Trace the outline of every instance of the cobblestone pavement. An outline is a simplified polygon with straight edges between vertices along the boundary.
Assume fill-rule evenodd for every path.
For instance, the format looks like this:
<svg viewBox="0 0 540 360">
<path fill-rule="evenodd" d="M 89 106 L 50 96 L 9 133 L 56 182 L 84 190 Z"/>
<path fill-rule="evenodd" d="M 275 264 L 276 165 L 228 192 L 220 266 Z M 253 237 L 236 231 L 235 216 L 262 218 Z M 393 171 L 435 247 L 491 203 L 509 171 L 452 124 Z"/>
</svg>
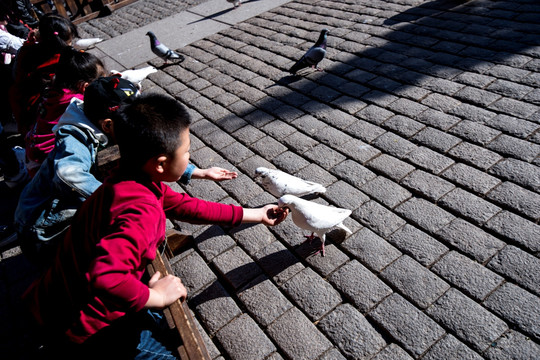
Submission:
<svg viewBox="0 0 540 360">
<path fill-rule="evenodd" d="M 171 223 L 195 235 L 195 244 L 170 262 L 189 290 L 189 304 L 199 322 L 213 359 L 539 359 L 540 351 L 540 143 L 540 4 L 531 0 L 473 1 L 367 0 L 296 0 L 180 49 L 187 59 L 178 66 L 167 66 L 143 83 L 144 90 L 171 94 L 189 107 L 193 116 L 191 160 L 200 167 L 219 166 L 239 171 L 238 179 L 220 184 L 196 180 L 182 190 L 204 199 L 253 207 L 276 201 L 253 177 L 257 166 L 274 167 L 327 186 L 328 192 L 314 201 L 354 210 L 345 224 L 354 231 L 348 238 L 336 230 L 327 237 L 326 257 L 313 254 L 314 245 L 303 244 L 303 233 L 289 220 L 271 229 L 261 225 L 232 229 Z M 302 76 L 290 76 L 286 70 L 312 45 L 323 27 L 330 29 L 327 58 L 322 62 L 323 72 L 307 70 Z M 16 249 L 4 254 L 1 265 L 16 263 Z M 2 266 L 2 271 L 14 271 L 14 267 Z"/>
</svg>

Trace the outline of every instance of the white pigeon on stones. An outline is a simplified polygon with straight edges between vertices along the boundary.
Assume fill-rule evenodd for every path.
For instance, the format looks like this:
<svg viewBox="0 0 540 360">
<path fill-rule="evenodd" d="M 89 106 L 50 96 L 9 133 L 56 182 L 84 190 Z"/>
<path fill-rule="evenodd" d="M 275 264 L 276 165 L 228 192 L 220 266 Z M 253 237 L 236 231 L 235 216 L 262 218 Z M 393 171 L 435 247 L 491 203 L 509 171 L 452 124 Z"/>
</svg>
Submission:
<svg viewBox="0 0 540 360">
<path fill-rule="evenodd" d="M 150 43 L 152 52 L 159 57 L 165 61 L 166 64 L 170 60 L 177 60 L 182 61 L 184 60 L 184 56 L 172 50 L 158 40 L 156 36 L 153 32 L 149 31 L 145 34 L 150 37 Z"/>
<path fill-rule="evenodd" d="M 284 195 L 289 194 L 297 196 L 302 196 L 321 193 L 325 193 L 326 189 L 323 185 L 313 182 L 305 180 L 276 169 L 271 169 L 263 167 L 258 167 L 255 172 L 262 179 L 261 182 L 263 188 L 273 195 L 278 198 Z"/>
<path fill-rule="evenodd" d="M 110 75 L 114 75 L 119 74 L 122 78 L 127 80 L 131 82 L 137 86 L 140 90 L 142 86 L 142 81 L 149 75 L 158 71 L 154 66 L 148 66 L 143 68 L 126 70 L 121 72 L 116 70 L 111 70 Z"/>
<path fill-rule="evenodd" d="M 350 235 L 353 232 L 342 223 L 353 212 L 348 209 L 340 208 L 319 204 L 314 202 L 299 198 L 293 195 L 285 195 L 278 199 L 278 208 L 289 208 L 293 223 L 301 229 L 311 231 L 311 235 L 307 236 L 307 241 L 312 241 L 315 233 L 321 239 L 321 249 L 317 252 L 322 252 L 323 257 L 325 254 L 325 235 L 332 229 L 337 227 L 342 229 Z"/>
<path fill-rule="evenodd" d="M 241 5 L 242 1 L 240 0 L 227 0 L 227 2 L 232 3 L 233 3 L 233 4 L 235 8 Z"/>
<path fill-rule="evenodd" d="M 76 40 L 74 46 L 80 49 L 87 49 L 92 46 L 104 40 L 100 38 L 86 38 L 82 39 Z"/>
</svg>

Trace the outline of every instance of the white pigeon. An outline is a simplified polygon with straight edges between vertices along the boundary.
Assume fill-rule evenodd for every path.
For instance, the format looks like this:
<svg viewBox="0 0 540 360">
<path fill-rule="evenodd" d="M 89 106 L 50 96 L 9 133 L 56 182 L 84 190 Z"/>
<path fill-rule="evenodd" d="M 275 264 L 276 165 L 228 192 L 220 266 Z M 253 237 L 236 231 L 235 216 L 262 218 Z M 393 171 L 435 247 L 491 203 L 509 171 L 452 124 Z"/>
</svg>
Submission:
<svg viewBox="0 0 540 360">
<path fill-rule="evenodd" d="M 86 49 L 104 40 L 100 38 L 86 38 L 84 39 L 80 39 L 76 41 L 74 45 L 78 48 L 82 49 Z"/>
<path fill-rule="evenodd" d="M 159 42 L 159 41 L 153 32 L 149 31 L 145 34 L 150 37 L 150 43 L 152 52 L 159 57 L 165 61 L 166 64 L 170 60 L 176 60 L 183 61 L 184 57 L 180 54 L 170 49 L 165 45 Z"/>
<path fill-rule="evenodd" d="M 325 253 L 325 235 L 333 228 L 337 227 L 342 229 L 350 235 L 352 232 L 350 229 L 343 225 L 343 221 L 353 212 L 349 209 L 339 208 L 320 204 L 299 198 L 293 195 L 285 195 L 278 199 L 278 208 L 289 208 L 293 223 L 300 228 L 306 230 L 311 231 L 311 236 L 306 236 L 310 242 L 314 237 L 314 233 L 321 239 L 321 246 L 320 251 L 324 257 Z"/>
<path fill-rule="evenodd" d="M 126 70 L 121 72 L 116 70 L 111 70 L 110 73 L 111 76 L 117 74 L 121 75 L 122 78 L 126 79 L 136 85 L 140 90 L 142 86 L 142 81 L 149 75 L 158 71 L 154 66 L 148 66 L 143 68 L 137 69 Z"/>
<path fill-rule="evenodd" d="M 276 169 L 271 169 L 263 167 L 258 167 L 255 171 L 257 175 L 261 177 L 261 183 L 264 189 L 273 195 L 278 198 L 286 194 L 289 194 L 297 196 L 302 196 L 326 192 L 326 188 L 322 185 L 317 183 L 305 180 Z"/>
<path fill-rule="evenodd" d="M 233 4 L 235 8 L 241 5 L 242 1 L 240 0 L 227 0 L 227 2 L 232 3 L 233 3 Z"/>
<path fill-rule="evenodd" d="M 329 30 L 325 28 L 321 32 L 319 37 L 316 43 L 309 49 L 307 51 L 289 70 L 290 73 L 295 74 L 300 70 L 306 68 L 310 66 L 317 69 L 319 71 L 323 70 L 316 66 L 322 61 L 326 54 L 327 37 L 329 33 Z"/>
</svg>

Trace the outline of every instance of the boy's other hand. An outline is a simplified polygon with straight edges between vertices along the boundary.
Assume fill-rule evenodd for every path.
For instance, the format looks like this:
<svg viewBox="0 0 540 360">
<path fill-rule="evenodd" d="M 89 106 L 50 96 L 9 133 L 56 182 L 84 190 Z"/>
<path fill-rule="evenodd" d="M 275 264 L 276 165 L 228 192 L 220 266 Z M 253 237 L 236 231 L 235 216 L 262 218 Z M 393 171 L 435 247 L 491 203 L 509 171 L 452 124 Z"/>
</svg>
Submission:
<svg viewBox="0 0 540 360">
<path fill-rule="evenodd" d="M 180 278 L 172 275 L 167 275 L 161 278 L 160 272 L 156 272 L 150 279 L 148 283 L 150 291 L 150 296 L 146 304 L 146 308 L 157 308 L 162 309 L 170 305 L 176 300 L 186 298 L 187 296 L 187 291 L 182 283 Z"/>
<path fill-rule="evenodd" d="M 237 172 L 231 171 L 218 167 L 212 167 L 205 169 L 195 169 L 192 175 L 193 178 L 197 178 L 217 181 L 230 180 L 238 177 Z"/>
</svg>

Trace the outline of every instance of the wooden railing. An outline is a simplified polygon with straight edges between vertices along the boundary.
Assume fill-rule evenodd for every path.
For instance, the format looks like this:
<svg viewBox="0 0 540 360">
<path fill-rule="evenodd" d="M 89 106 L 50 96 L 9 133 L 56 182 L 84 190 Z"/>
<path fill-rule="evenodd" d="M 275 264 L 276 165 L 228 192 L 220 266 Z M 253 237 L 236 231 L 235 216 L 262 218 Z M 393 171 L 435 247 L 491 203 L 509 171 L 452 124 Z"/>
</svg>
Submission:
<svg viewBox="0 0 540 360">
<path fill-rule="evenodd" d="M 126 5 L 128 5 L 139 0 L 50 0 L 31 0 L 32 4 L 41 11 L 45 13 L 57 12 L 58 14 L 70 19 L 73 23 L 78 24 L 95 18 L 99 16 L 109 14 L 116 9 Z M 51 1 L 54 4 L 52 9 L 50 5 Z"/>
</svg>

